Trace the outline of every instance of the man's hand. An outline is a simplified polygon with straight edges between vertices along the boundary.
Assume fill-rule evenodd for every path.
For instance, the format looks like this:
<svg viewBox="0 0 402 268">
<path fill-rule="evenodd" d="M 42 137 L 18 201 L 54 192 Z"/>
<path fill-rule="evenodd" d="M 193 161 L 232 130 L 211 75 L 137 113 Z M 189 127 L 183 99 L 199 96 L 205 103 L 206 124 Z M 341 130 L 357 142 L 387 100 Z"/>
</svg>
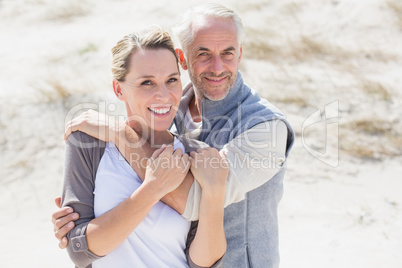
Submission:
<svg viewBox="0 0 402 268">
<path fill-rule="evenodd" d="M 88 110 L 70 121 L 66 123 L 65 128 L 64 140 L 67 140 L 70 134 L 75 131 L 80 131 L 85 133 L 100 140 L 107 142 L 112 141 L 114 142 L 115 137 L 120 130 L 124 130 L 126 123 L 122 121 L 118 121 L 116 122 L 114 117 L 99 113 L 93 110 Z"/>
<path fill-rule="evenodd" d="M 66 248 L 68 244 L 68 240 L 66 237 L 67 233 L 74 228 L 75 224 L 74 221 L 78 219 L 79 217 L 78 213 L 74 213 L 73 209 L 70 207 L 65 207 L 61 208 L 61 197 L 56 197 L 55 202 L 59 209 L 52 214 L 52 222 L 54 226 L 54 230 L 55 236 L 60 242 L 59 243 L 59 247 L 62 249 Z"/>
</svg>

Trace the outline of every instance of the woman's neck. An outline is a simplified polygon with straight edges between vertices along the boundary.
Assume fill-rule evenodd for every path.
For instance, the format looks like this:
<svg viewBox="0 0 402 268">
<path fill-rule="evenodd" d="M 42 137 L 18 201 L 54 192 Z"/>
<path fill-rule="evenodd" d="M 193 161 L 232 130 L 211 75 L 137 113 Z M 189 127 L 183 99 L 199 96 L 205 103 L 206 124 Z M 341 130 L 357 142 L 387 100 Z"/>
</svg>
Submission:
<svg viewBox="0 0 402 268">
<path fill-rule="evenodd" d="M 148 128 L 145 132 L 142 125 L 140 124 L 132 123 L 128 125 L 135 131 L 135 132 L 149 143 L 149 144 L 159 146 L 163 144 L 173 144 L 174 140 L 174 136 L 167 130 L 161 131 L 156 131 L 152 129 Z"/>
<path fill-rule="evenodd" d="M 173 146 L 174 140 L 174 136 L 168 131 L 167 130 L 163 131 L 159 131 L 149 130 L 150 135 L 147 136 L 149 136 L 147 140 L 151 145 L 157 145 L 159 146 L 163 144 L 168 144 L 166 145 L 172 144 Z"/>
</svg>

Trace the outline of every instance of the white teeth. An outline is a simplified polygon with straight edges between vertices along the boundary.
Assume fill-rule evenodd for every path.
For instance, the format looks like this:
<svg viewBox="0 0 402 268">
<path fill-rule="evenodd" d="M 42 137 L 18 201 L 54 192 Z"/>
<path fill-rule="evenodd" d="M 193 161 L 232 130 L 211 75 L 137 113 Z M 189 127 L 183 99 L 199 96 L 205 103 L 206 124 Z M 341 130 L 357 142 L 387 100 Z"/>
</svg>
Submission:
<svg viewBox="0 0 402 268">
<path fill-rule="evenodd" d="M 217 82 L 223 80 L 221 79 L 216 79 L 208 78 L 209 80 Z"/>
<path fill-rule="evenodd" d="M 171 107 L 167 108 L 149 108 L 151 111 L 157 114 L 165 114 L 169 112 L 171 108 Z"/>
</svg>

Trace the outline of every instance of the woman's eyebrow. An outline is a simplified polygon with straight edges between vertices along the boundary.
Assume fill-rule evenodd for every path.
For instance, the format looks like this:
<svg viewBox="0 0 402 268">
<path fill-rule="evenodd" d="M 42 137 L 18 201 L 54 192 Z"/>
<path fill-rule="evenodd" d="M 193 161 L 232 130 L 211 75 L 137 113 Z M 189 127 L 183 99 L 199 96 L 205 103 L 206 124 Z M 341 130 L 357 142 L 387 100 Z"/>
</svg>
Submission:
<svg viewBox="0 0 402 268">
<path fill-rule="evenodd" d="M 136 80 L 145 79 L 153 78 L 156 76 L 152 75 L 143 75 L 138 77 L 137 76 Z M 179 72 L 175 72 L 167 76 L 169 77 L 179 75 L 181 74 Z"/>
<path fill-rule="evenodd" d="M 145 77 L 145 79 L 149 78 L 153 78 L 155 76 L 151 75 L 142 75 L 144 76 L 140 76 L 136 78 L 136 80 L 140 79 L 144 79 Z"/>
<path fill-rule="evenodd" d="M 171 74 L 167 77 L 169 77 L 179 75 L 181 74 L 179 72 L 175 72 Z"/>
</svg>

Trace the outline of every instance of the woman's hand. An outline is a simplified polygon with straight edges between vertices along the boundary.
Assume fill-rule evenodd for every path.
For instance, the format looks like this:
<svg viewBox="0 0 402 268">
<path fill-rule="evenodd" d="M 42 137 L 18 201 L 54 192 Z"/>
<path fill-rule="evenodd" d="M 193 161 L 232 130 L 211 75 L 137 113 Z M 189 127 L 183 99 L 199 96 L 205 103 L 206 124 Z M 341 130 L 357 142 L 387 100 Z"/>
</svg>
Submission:
<svg viewBox="0 0 402 268">
<path fill-rule="evenodd" d="M 191 171 L 203 190 L 220 192 L 224 191 L 226 181 L 229 171 L 229 166 L 225 155 L 214 148 L 209 147 L 207 148 L 198 149 L 190 153 L 191 159 Z"/>
<path fill-rule="evenodd" d="M 186 176 L 190 166 L 189 156 L 183 153 L 181 148 L 175 150 L 172 145 L 162 145 L 162 147 L 156 150 L 148 161 L 147 164 L 144 183 L 153 189 L 155 194 L 159 197 L 159 199 L 176 189 L 182 182 Z"/>
</svg>

